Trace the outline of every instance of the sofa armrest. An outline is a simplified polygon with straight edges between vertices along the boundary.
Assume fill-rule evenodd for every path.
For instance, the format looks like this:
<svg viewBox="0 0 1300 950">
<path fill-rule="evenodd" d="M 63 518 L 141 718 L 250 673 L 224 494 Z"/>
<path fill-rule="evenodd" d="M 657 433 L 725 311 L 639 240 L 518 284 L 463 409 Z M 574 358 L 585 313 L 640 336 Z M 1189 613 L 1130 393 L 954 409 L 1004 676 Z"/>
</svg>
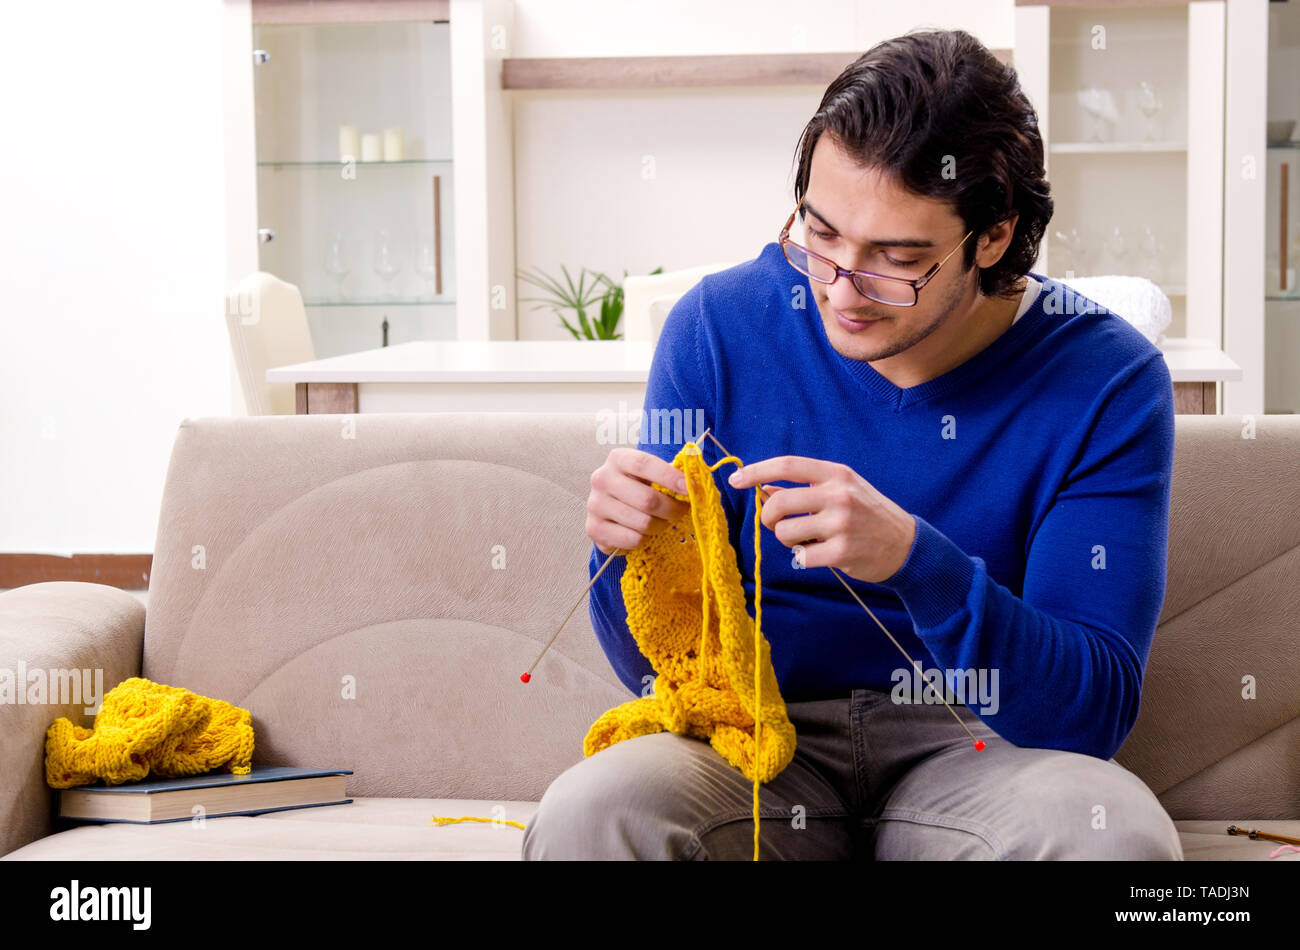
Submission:
<svg viewBox="0 0 1300 950">
<path fill-rule="evenodd" d="M 51 833 L 53 829 L 52 798 L 44 773 L 44 741 L 48 726 L 60 716 L 90 728 L 94 710 L 106 692 L 128 677 L 140 675 L 146 608 L 134 595 L 110 586 L 80 582 L 46 582 L 19 587 L 0 594 L 0 737 L 0 856 Z"/>
</svg>

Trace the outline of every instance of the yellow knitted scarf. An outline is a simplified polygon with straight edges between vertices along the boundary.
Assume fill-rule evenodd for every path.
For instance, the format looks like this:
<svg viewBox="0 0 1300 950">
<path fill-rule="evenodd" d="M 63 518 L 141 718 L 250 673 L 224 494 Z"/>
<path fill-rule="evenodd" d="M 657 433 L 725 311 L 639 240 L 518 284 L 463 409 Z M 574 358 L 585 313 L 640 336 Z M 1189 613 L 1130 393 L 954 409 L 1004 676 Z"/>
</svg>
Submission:
<svg viewBox="0 0 1300 950">
<path fill-rule="evenodd" d="M 138 781 L 151 774 L 164 778 L 203 774 L 225 765 L 232 774 L 249 774 L 254 740 L 250 711 L 207 697 L 133 676 L 108 692 L 90 730 L 60 717 L 47 730 L 45 763 L 47 784 L 54 788 L 68 788 L 102 779 L 108 784 Z"/>
<path fill-rule="evenodd" d="M 742 465 L 733 455 L 706 466 L 698 445 L 687 442 L 672 463 L 686 474 L 687 496 L 655 483 L 655 489 L 691 504 L 689 525 L 685 517 L 627 553 L 622 585 L 629 630 L 657 674 L 651 696 L 630 701 L 606 712 L 592 726 L 583 744 L 586 757 L 626 739 L 665 730 L 709 741 L 715 750 L 753 782 L 754 860 L 758 859 L 759 825 L 759 782 L 769 782 L 789 764 L 795 751 L 796 733 L 781 697 L 767 642 L 761 632 L 760 536 L 762 504 L 761 493 L 755 489 L 755 607 L 751 621 L 713 471 L 726 462 Z"/>
</svg>

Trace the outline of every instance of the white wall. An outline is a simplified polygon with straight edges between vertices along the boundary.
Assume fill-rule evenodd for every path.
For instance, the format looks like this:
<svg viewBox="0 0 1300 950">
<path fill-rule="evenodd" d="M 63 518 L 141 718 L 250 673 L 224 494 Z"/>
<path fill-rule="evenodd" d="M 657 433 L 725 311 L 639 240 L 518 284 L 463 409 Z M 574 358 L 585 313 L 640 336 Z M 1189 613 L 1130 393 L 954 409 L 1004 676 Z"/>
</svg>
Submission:
<svg viewBox="0 0 1300 950">
<path fill-rule="evenodd" d="M 220 0 L 138 0 L 129 4 L 88 2 L 8 4 L 0 34 L 0 142 L 5 182 L 0 210 L 0 279 L 5 287 L 0 322 L 0 551 L 44 553 L 152 552 L 161 490 L 176 429 L 183 416 L 229 414 L 232 398 L 226 333 L 222 315 L 226 262 Z"/>
<path fill-rule="evenodd" d="M 620 279 L 622 274 L 752 259 L 775 237 L 793 205 L 793 164 L 798 136 L 820 102 L 822 87 L 792 86 L 755 88 L 513 92 L 517 267 L 559 275 L 563 263 L 575 277 L 582 265 Z M 699 55 L 734 53 L 867 50 L 874 43 L 922 26 L 967 29 L 992 48 L 1014 47 L 1014 0 L 933 0 L 903 4 L 854 0 L 811 0 L 793 6 L 785 0 L 672 0 L 611 3 L 594 0 L 516 0 L 512 56 Z M 518 304 L 520 339 L 571 339 L 550 310 L 531 303 Z M 541 296 L 540 288 L 519 280 L 518 297 Z"/>
</svg>

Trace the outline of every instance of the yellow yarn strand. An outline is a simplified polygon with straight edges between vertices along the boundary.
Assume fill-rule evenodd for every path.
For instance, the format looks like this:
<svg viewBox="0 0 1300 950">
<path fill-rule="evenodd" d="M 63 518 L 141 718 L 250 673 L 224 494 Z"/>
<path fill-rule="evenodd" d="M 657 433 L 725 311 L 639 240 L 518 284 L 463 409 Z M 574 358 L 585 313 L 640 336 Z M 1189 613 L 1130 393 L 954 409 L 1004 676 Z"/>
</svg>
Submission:
<svg viewBox="0 0 1300 950">
<path fill-rule="evenodd" d="M 524 824 L 514 820 L 510 820 L 489 818 L 466 816 L 454 818 L 450 817 L 440 817 L 435 815 L 427 825 L 434 825 L 435 823 L 439 826 L 460 822 L 481 822 L 508 825 L 521 829 L 525 828 Z"/>
<path fill-rule="evenodd" d="M 755 611 L 754 630 L 755 637 L 754 650 L 755 659 L 754 668 L 755 710 L 755 755 L 758 759 L 761 754 L 760 729 L 760 720 L 756 713 L 761 707 L 761 692 L 760 663 L 762 639 L 761 634 L 761 530 L 762 508 L 761 492 L 756 485 L 755 494 L 756 505 L 754 539 L 755 558 L 754 565 L 755 593 L 754 607 Z M 759 783 L 756 775 L 753 786 L 754 826 L 754 861 L 759 860 Z"/>
</svg>

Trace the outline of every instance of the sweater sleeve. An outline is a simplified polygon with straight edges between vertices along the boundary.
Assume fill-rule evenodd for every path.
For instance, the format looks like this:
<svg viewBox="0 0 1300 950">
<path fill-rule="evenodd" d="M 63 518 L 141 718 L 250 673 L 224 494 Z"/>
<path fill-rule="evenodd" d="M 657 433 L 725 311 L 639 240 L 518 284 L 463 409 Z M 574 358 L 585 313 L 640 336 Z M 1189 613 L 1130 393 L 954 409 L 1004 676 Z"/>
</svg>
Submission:
<svg viewBox="0 0 1300 950">
<path fill-rule="evenodd" d="M 664 322 L 651 364 L 636 447 L 671 462 L 685 442 L 701 434 L 685 420 L 696 420 L 701 410 L 705 427 L 711 424 L 714 403 L 711 373 L 706 373 L 701 344 L 701 284 L 697 284 L 677 301 Z M 637 696 L 649 696 L 655 672 L 629 632 L 621 586 L 626 560 L 619 554 L 590 589 L 589 614 L 597 639 L 620 680 Z M 589 576 L 594 576 L 607 557 L 593 543 L 589 559 Z M 684 420 L 680 430 L 674 426 L 676 418 Z"/>
<path fill-rule="evenodd" d="M 981 558 L 969 556 L 941 532 L 918 516 L 915 541 L 905 564 L 883 584 L 901 596 L 918 635 L 942 669 L 981 672 L 993 686 L 993 702 L 967 699 L 967 705 L 999 735 L 1018 746 L 1067 750 L 1109 759 L 1118 751 L 1136 722 L 1145 667 L 1164 598 L 1170 500 L 1175 432 L 1172 381 L 1162 355 L 1156 354 L 1125 378 L 1115 380 L 1088 429 L 1079 455 L 1031 536 L 1021 597 L 991 579 Z"/>
</svg>

